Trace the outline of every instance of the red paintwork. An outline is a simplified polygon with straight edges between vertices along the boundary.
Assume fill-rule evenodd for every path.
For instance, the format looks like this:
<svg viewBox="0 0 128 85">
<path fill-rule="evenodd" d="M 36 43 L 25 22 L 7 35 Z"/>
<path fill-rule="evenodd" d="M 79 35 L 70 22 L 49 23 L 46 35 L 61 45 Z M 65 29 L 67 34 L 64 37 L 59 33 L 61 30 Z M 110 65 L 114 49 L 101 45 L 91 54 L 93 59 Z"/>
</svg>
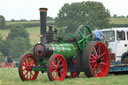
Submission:
<svg viewBox="0 0 128 85">
<path fill-rule="evenodd" d="M 65 77 L 67 72 L 67 67 L 66 62 L 63 56 L 59 54 L 55 55 L 50 64 L 50 73 L 52 80 L 60 80 L 60 81 L 64 80 Z M 60 67 L 63 68 L 59 71 L 57 70 L 59 66 Z M 61 78 L 58 74 L 58 71 L 61 75 Z M 63 63 L 60 63 L 61 62 Z"/>
<path fill-rule="evenodd" d="M 102 77 L 106 76 L 109 70 L 110 64 L 110 59 L 108 51 L 106 47 L 103 43 L 99 42 L 97 43 L 93 46 L 91 50 L 90 54 L 89 58 L 90 56 L 90 68 L 92 73 L 94 77 Z M 97 61 L 99 57 L 100 59 L 100 60 L 98 63 Z"/>
<path fill-rule="evenodd" d="M 25 56 L 23 60 L 21 65 L 21 69 L 22 75 L 24 80 L 35 80 L 36 79 L 38 75 L 38 71 L 32 71 L 31 65 L 32 66 L 36 66 L 36 64 L 37 66 L 36 61 L 33 55 L 29 54 Z"/>
</svg>

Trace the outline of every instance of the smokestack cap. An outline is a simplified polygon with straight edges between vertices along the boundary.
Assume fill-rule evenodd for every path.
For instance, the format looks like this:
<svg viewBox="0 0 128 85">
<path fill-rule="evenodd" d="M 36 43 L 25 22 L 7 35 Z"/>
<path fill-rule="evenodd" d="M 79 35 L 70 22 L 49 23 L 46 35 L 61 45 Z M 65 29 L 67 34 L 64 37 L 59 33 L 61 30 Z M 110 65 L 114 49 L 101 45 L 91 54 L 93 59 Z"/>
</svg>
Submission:
<svg viewBox="0 0 128 85">
<path fill-rule="evenodd" d="M 48 9 L 46 8 L 40 8 L 40 10 L 39 8 L 40 12 L 47 12 Z"/>
</svg>

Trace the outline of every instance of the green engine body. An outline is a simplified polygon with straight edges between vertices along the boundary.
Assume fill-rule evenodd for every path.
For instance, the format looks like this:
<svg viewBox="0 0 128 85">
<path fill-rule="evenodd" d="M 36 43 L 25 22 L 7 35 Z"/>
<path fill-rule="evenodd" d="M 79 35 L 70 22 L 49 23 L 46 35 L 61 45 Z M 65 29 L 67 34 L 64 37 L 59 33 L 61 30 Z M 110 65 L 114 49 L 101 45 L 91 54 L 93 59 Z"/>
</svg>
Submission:
<svg viewBox="0 0 128 85">
<path fill-rule="evenodd" d="M 53 51 L 53 53 L 60 54 L 64 56 L 66 60 L 67 59 L 71 59 L 72 57 L 76 55 L 76 50 L 77 50 L 75 46 L 73 45 L 75 44 L 70 44 L 66 43 L 68 44 L 51 44 Z"/>
<path fill-rule="evenodd" d="M 64 56 L 66 60 L 67 59 L 70 59 L 76 56 L 77 49 L 75 45 L 76 44 L 68 43 L 57 43 L 47 44 L 43 44 L 39 43 L 41 44 L 37 44 L 34 49 L 34 52 L 37 57 L 37 59 L 38 61 L 44 58 L 49 58 L 52 54 L 56 53 L 54 54 L 60 54 Z"/>
</svg>

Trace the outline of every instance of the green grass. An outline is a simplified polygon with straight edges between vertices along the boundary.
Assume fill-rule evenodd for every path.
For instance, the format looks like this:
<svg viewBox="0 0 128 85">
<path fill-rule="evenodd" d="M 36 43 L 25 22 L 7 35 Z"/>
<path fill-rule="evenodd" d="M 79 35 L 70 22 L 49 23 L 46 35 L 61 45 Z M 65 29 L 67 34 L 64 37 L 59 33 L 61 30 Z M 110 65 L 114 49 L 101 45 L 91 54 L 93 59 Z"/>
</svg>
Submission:
<svg viewBox="0 0 128 85">
<path fill-rule="evenodd" d="M 29 37 L 30 39 L 30 43 L 34 45 L 38 42 L 40 41 L 40 36 L 39 38 L 40 32 L 40 27 L 34 27 L 30 28 L 26 28 L 27 32 L 31 35 Z"/>
<path fill-rule="evenodd" d="M 40 35 L 40 27 L 30 27 L 32 28 L 27 28 L 25 29 L 29 32 L 27 33 L 30 33 L 29 39 L 30 37 L 30 43 L 34 45 L 35 44 L 40 41 L 40 38 L 37 36 Z M 8 29 L 4 30 L 0 30 L 0 34 L 1 34 L 3 39 L 5 40 L 8 35 L 9 31 Z"/>
<path fill-rule="evenodd" d="M 7 26 L 8 25 L 17 24 L 31 24 L 40 23 L 40 21 L 6 21 Z M 48 19 L 47 23 L 54 23 L 54 21 L 52 19 L 51 21 L 49 20 Z"/>
<path fill-rule="evenodd" d="M 100 78 L 89 78 L 85 77 L 85 76 L 82 72 L 78 78 L 72 78 L 64 79 L 66 80 L 59 82 L 61 81 L 57 81 L 51 82 L 48 78 L 46 73 L 42 74 L 43 73 L 39 73 L 39 75 L 36 80 L 32 81 L 24 81 L 26 82 L 21 81 L 19 76 L 18 73 L 18 69 L 16 68 L 0 68 L 0 85 L 127 85 L 128 81 L 127 82 L 128 76 L 128 75 L 110 75 L 106 77 Z"/>
<path fill-rule="evenodd" d="M 113 24 L 128 24 L 128 18 L 110 18 L 110 22 L 108 23 Z M 7 25 L 16 24 L 31 24 L 34 23 L 32 24 L 39 23 L 41 22 L 39 21 L 7 21 L 6 23 Z M 54 23 L 54 21 L 50 20 L 52 21 L 47 21 L 47 23 Z"/>
<path fill-rule="evenodd" d="M 128 24 L 128 18 L 111 18 L 109 23 L 114 24 Z"/>
</svg>

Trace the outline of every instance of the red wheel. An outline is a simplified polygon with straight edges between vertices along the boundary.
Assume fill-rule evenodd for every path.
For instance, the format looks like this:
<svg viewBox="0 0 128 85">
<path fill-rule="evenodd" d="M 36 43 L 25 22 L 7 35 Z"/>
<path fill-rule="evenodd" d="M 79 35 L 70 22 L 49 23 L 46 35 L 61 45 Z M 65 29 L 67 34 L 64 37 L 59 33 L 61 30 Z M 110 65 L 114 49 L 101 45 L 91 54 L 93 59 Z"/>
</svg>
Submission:
<svg viewBox="0 0 128 85">
<path fill-rule="evenodd" d="M 70 72 L 70 75 L 66 75 L 67 78 L 75 78 L 79 76 L 80 72 Z"/>
<path fill-rule="evenodd" d="M 31 54 L 27 54 L 22 58 L 21 59 L 19 63 L 19 69 L 18 67 L 19 72 L 19 75 L 21 79 L 21 80 L 25 81 L 26 80 L 35 80 L 36 79 L 38 75 L 38 71 L 32 71 L 31 65 L 32 66 L 36 66 L 36 64 L 37 66 L 36 61 L 33 55 Z"/>
<path fill-rule="evenodd" d="M 48 62 L 48 66 L 47 70 L 48 76 L 51 81 L 53 80 L 57 80 L 61 81 L 64 80 L 65 77 L 67 72 L 67 65 L 65 60 L 63 56 L 59 54 L 53 54 L 50 58 Z"/>
<path fill-rule="evenodd" d="M 94 77 L 92 76 L 97 77 L 103 77 L 107 75 L 109 70 L 110 64 L 110 59 L 109 54 L 107 48 L 103 43 L 99 42 L 89 42 L 87 46 L 85 47 L 84 52 L 82 58 L 83 61 L 82 62 L 83 64 L 82 65 L 86 75 L 89 77 Z"/>
</svg>

